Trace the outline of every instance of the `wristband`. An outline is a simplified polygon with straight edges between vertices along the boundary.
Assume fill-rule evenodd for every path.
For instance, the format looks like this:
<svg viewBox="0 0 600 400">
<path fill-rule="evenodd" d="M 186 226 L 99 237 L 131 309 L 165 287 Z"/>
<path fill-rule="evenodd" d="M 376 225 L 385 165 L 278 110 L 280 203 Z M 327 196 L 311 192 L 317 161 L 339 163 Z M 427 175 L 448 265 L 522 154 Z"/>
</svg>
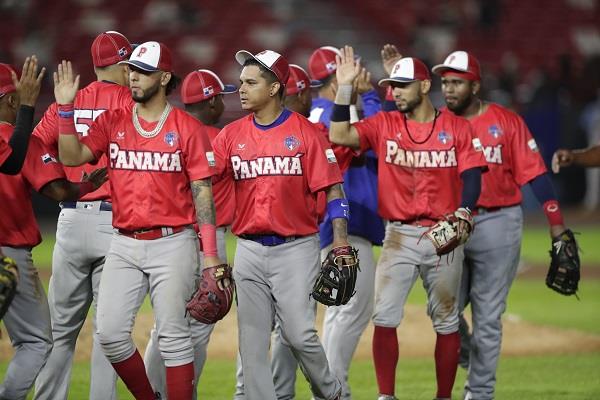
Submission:
<svg viewBox="0 0 600 400">
<path fill-rule="evenodd" d="M 327 207 L 327 211 L 331 220 L 338 218 L 343 218 L 347 220 L 350 218 L 350 212 L 349 205 L 347 199 L 343 198 L 337 198 L 339 199 L 334 199 L 328 202 Z"/>
<path fill-rule="evenodd" d="M 74 114 L 74 104 L 65 104 L 63 105 L 58 105 L 58 116 L 61 118 L 73 118 Z"/>
<path fill-rule="evenodd" d="M 555 200 L 547 200 L 543 205 L 543 210 L 546 216 L 548 221 L 551 226 L 558 225 L 564 225 L 564 221 L 559 206 L 558 202 Z"/>
<path fill-rule="evenodd" d="M 74 108 L 73 104 L 66 104 L 64 105 L 59 105 L 58 108 L 59 122 L 58 120 L 59 134 L 70 135 L 78 136 L 75 125 L 73 117 L 74 113 Z"/>
<path fill-rule="evenodd" d="M 331 116 L 330 117 L 330 121 L 333 122 L 350 122 L 350 106 L 348 105 L 344 105 L 334 104 L 332 110 Z"/>
<path fill-rule="evenodd" d="M 92 182 L 88 181 L 84 181 L 79 183 L 79 196 L 78 198 L 80 199 L 87 194 L 95 190 Z"/>
<path fill-rule="evenodd" d="M 205 257 L 217 257 L 216 230 L 216 226 L 213 224 L 204 224 L 200 226 L 200 234 L 202 245 L 203 252 Z"/>
<path fill-rule="evenodd" d="M 343 85 L 339 85 L 337 91 L 335 101 L 336 104 L 345 105 L 350 105 L 353 89 L 353 85 L 349 84 L 341 84 Z"/>
</svg>

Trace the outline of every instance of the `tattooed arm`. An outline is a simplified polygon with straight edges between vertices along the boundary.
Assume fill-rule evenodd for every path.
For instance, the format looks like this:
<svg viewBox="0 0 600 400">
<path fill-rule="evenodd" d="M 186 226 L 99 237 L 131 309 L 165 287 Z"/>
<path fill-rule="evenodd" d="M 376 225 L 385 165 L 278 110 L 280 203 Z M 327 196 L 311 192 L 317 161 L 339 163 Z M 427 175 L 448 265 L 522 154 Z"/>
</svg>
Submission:
<svg viewBox="0 0 600 400">
<path fill-rule="evenodd" d="M 216 216 L 212 190 L 211 178 L 207 179 L 192 181 L 191 186 L 196 213 L 197 222 L 200 229 L 200 233 L 204 255 L 204 262 L 203 269 L 224 263 L 217 256 L 215 217 Z"/>
<path fill-rule="evenodd" d="M 347 222 L 347 218 L 332 218 L 333 236 L 333 242 L 332 246 L 335 247 L 344 246 L 348 245 Z M 327 199 L 328 204 L 331 200 L 341 199 L 345 199 L 345 195 L 341 184 L 335 184 L 326 189 Z"/>
</svg>

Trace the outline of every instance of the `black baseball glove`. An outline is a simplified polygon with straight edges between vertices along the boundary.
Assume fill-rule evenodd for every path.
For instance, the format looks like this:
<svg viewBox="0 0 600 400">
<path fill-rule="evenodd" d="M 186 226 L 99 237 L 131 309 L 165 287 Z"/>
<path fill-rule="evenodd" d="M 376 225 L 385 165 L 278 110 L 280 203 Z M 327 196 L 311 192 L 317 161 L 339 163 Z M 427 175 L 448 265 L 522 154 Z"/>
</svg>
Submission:
<svg viewBox="0 0 600 400">
<path fill-rule="evenodd" d="M 360 270 L 357 250 L 350 246 L 341 246 L 331 249 L 322 264 L 321 270 L 314 285 L 311 295 L 314 299 L 323 304 L 329 306 L 335 305 L 336 306 L 347 304 L 355 292 L 355 288 L 358 271 Z"/>
<path fill-rule="evenodd" d="M 568 229 L 552 240 L 552 248 L 550 251 L 551 261 L 546 280 L 546 285 L 550 288 L 564 295 L 576 295 L 580 278 L 580 260 L 578 252 L 578 247 L 573 232 Z"/>
<path fill-rule="evenodd" d="M 18 281 L 18 271 L 17 266 L 13 259 L 5 256 L 0 256 L 0 321 L 7 311 L 15 295 Z"/>
</svg>

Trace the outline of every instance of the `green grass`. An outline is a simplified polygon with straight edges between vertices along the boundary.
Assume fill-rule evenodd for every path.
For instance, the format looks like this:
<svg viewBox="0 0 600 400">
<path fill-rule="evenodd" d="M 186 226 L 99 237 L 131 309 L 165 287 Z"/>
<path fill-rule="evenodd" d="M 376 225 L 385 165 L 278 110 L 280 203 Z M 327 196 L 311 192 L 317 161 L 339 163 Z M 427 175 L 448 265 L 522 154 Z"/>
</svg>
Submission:
<svg viewBox="0 0 600 400">
<path fill-rule="evenodd" d="M 600 380 L 597 373 L 600 362 L 600 354 L 530 357 L 506 357 L 501 359 L 498 374 L 496 400 L 594 400 L 600 398 Z M 401 400 L 430 400 L 435 393 L 435 372 L 432 358 L 400 358 L 396 382 L 397 397 Z M 232 398 L 235 387 L 235 361 L 216 359 L 208 361 L 199 384 L 199 399 L 227 400 Z M 370 400 L 375 398 L 377 392 L 372 362 L 357 360 L 352 363 L 350 374 L 350 383 L 353 390 L 353 398 L 357 400 Z M 70 395 L 70 400 L 82 400 L 87 398 L 89 367 L 87 363 L 77 363 L 74 367 Z M 309 388 L 303 377 L 299 374 L 296 386 L 298 400 L 310 400 Z M 453 399 L 460 399 L 466 371 L 459 369 L 453 394 Z M 118 388 L 120 400 L 133 399 L 120 381 Z M 0 375 L 4 374 L 6 363 L 0 363 Z"/>
<path fill-rule="evenodd" d="M 523 238 L 521 254 L 522 260 L 528 263 L 532 263 L 538 265 L 548 265 L 550 258 L 548 252 L 550 249 L 550 239 L 547 227 L 526 227 L 523 233 Z M 600 266 L 600 231 L 600 227 L 587 226 L 583 227 L 573 226 L 572 230 L 580 233 L 576 238 L 581 250 L 581 261 L 583 266 Z"/>
</svg>

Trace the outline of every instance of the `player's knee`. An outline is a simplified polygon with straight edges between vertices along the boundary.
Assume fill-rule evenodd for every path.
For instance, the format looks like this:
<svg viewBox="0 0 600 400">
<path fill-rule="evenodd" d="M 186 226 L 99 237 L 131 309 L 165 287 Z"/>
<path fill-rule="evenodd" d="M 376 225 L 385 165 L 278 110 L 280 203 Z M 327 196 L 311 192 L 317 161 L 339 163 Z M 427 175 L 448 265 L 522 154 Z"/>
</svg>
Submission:
<svg viewBox="0 0 600 400">
<path fill-rule="evenodd" d="M 287 329 L 283 334 L 282 338 L 282 342 L 285 343 L 291 347 L 297 349 L 301 349 L 305 348 L 307 343 L 315 340 L 318 341 L 316 330 L 312 329 Z"/>
<path fill-rule="evenodd" d="M 111 363 L 122 361 L 132 354 L 135 348 L 130 335 L 126 334 L 111 334 L 111 332 L 99 330 L 98 333 L 98 340 L 103 352 Z"/>
<path fill-rule="evenodd" d="M 158 345 L 161 355 L 167 366 L 178 366 L 193 361 L 194 355 L 194 351 L 190 337 L 159 337 Z"/>
</svg>

